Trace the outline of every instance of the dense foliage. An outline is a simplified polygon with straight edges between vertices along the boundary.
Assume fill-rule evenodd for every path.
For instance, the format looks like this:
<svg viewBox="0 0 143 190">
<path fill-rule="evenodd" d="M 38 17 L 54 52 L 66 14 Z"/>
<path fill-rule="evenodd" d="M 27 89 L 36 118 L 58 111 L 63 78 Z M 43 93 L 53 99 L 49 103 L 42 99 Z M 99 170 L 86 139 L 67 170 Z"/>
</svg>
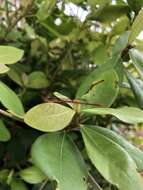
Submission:
<svg viewBox="0 0 143 190">
<path fill-rule="evenodd" d="M 125 130 L 134 129 L 143 125 L 143 41 L 137 37 L 143 29 L 143 0 L 137 0 L 97 0 L 23 0 L 19 1 L 9 0 L 0 0 L 0 7 L 0 121 L 0 190 L 106 190 L 143 190 L 143 180 L 141 176 L 143 169 L 143 152 L 126 140 L 123 136 Z"/>
</svg>

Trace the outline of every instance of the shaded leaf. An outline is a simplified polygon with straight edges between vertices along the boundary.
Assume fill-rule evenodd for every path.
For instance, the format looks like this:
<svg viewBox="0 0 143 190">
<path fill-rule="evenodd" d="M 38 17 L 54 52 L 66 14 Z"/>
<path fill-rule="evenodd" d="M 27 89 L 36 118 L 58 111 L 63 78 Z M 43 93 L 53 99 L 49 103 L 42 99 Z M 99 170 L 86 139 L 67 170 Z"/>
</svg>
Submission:
<svg viewBox="0 0 143 190">
<path fill-rule="evenodd" d="M 111 108 L 95 108 L 82 110 L 81 112 L 86 113 L 88 113 L 90 115 L 112 115 L 116 117 L 122 121 L 126 123 L 129 123 L 134 124 L 143 122 L 143 111 L 137 108 L 133 107 L 123 107 L 119 108 L 115 108 L 117 109 Z"/>
<path fill-rule="evenodd" d="M 48 81 L 46 76 L 43 72 L 39 71 L 35 71 L 31 73 L 28 77 L 28 81 L 27 86 L 30 88 L 38 89 L 45 88 L 48 86 Z"/>
<path fill-rule="evenodd" d="M 75 113 L 75 111 L 67 107 L 63 106 L 59 104 L 53 103 L 44 103 L 34 107 L 27 112 L 24 118 L 24 121 L 30 126 L 41 131 L 56 131 L 61 130 L 67 126 L 69 124 L 73 117 Z"/>
<path fill-rule="evenodd" d="M 141 177 L 137 172 L 135 163 L 130 156 L 121 146 L 117 144 L 109 138 L 96 131 L 96 129 L 90 126 L 86 126 L 82 127 L 82 134 L 87 151 L 88 154 L 91 160 L 94 165 L 103 176 L 103 177 L 111 183 L 115 185 L 121 190 L 128 190 L 126 189 L 132 190 L 139 189 L 137 190 L 142 190 L 143 188 L 143 181 Z"/>
<path fill-rule="evenodd" d="M 110 66 L 106 64 L 107 65 L 102 65 L 102 66 L 96 69 L 88 76 L 87 77 L 81 85 L 78 90 L 76 96 L 77 99 L 83 100 L 86 102 L 101 104 L 103 107 L 106 106 L 111 106 L 118 94 L 119 89 L 117 84 L 119 79 L 114 69 L 110 68 L 107 68 Z"/>
<path fill-rule="evenodd" d="M 25 113 L 24 110 L 23 106 L 19 98 L 18 97 L 15 93 L 15 92 L 10 89 L 7 85 L 0 81 L 0 102 L 11 112 L 19 117 L 23 117 Z"/>
<path fill-rule="evenodd" d="M 32 150 L 32 159 L 35 165 L 43 171 L 50 179 L 55 180 L 57 181 L 59 190 L 66 190 L 70 188 L 68 187 L 72 187 L 72 190 L 83 190 L 87 190 L 87 187 L 85 182 L 84 179 L 86 176 L 86 171 L 84 162 L 80 154 L 80 153 L 70 138 L 64 133 L 49 133 L 51 134 L 46 134 L 39 137 L 33 145 Z M 39 160 L 39 156 L 40 154 L 40 158 Z"/>
<path fill-rule="evenodd" d="M 11 136 L 10 132 L 9 131 L 6 127 L 2 120 L 0 120 L 0 140 L 1 142 L 5 142 L 9 140 L 10 140 Z"/>
</svg>

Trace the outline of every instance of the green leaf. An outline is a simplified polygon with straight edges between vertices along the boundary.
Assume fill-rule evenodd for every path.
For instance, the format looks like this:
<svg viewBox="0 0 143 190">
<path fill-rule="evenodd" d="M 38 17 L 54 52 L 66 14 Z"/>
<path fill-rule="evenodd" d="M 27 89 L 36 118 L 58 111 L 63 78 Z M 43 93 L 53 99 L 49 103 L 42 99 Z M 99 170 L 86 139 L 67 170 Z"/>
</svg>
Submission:
<svg viewBox="0 0 143 190">
<path fill-rule="evenodd" d="M 138 80 L 132 76 L 129 72 L 126 72 L 126 75 L 131 87 L 133 92 L 135 96 L 137 101 L 140 108 L 143 109 L 143 82 L 139 80 Z"/>
<path fill-rule="evenodd" d="M 12 179 L 12 181 L 10 185 L 11 186 L 11 190 L 28 190 L 28 189 L 23 181 L 16 179 Z"/>
<path fill-rule="evenodd" d="M 133 63 L 141 77 L 143 78 L 143 54 L 136 49 L 131 49 L 130 52 L 130 56 L 133 62 Z"/>
<path fill-rule="evenodd" d="M 1 74 L 5 73 L 9 71 L 9 68 L 5 65 L 4 64 L 0 64 L 0 74 Z"/>
<path fill-rule="evenodd" d="M 143 29 L 143 10 L 141 10 L 135 19 L 135 20 L 131 28 L 131 32 L 129 38 L 129 43 L 130 43 L 136 39 L 136 38 L 140 33 Z"/>
<path fill-rule="evenodd" d="M 103 22 L 109 22 L 114 21 L 118 18 L 122 16 L 127 14 L 129 11 L 129 7 L 126 5 L 107 5 L 109 6 L 104 6 L 100 8 L 102 9 L 97 10 L 94 14 L 96 20 Z"/>
<path fill-rule="evenodd" d="M 141 0 L 127 0 L 128 3 L 132 10 L 134 10 L 137 14 L 138 12 L 142 7 L 143 5 L 143 1 Z"/>
<path fill-rule="evenodd" d="M 109 138 L 105 136 L 98 132 L 95 128 L 87 126 L 83 126 L 85 127 L 82 127 L 82 134 L 87 151 L 88 155 L 94 165 L 105 179 L 109 181 L 111 183 L 115 185 L 121 190 L 136 190 L 134 189 L 142 190 L 143 188 L 143 181 L 141 177 L 137 172 L 135 163 L 130 156 L 121 146 L 117 144 Z"/>
<path fill-rule="evenodd" d="M 22 179 L 26 182 L 30 184 L 37 184 L 42 182 L 46 177 L 45 175 L 41 170 L 34 166 L 30 167 L 29 167 L 25 169 L 21 170 L 19 174 L 21 178 Z"/>
<path fill-rule="evenodd" d="M 24 110 L 23 106 L 20 100 L 16 94 L 15 93 L 15 92 L 10 89 L 7 85 L 0 81 L 0 101 L 8 110 L 14 114 L 19 117 L 23 117 L 25 113 Z"/>
<path fill-rule="evenodd" d="M 72 188 L 72 190 L 87 190 L 87 187 L 85 182 L 84 179 L 87 175 L 84 162 L 77 148 L 71 139 L 64 133 L 49 133 L 51 134 L 46 134 L 39 137 L 33 145 L 32 148 L 32 159 L 35 165 L 43 171 L 50 179 L 55 180 L 57 181 L 59 190 L 66 190 L 70 188 Z"/>
<path fill-rule="evenodd" d="M 10 132 L 9 131 L 6 127 L 2 120 L 0 120 L 0 140 L 1 142 L 5 142 L 9 140 L 10 140 L 11 136 Z"/>
<path fill-rule="evenodd" d="M 75 111 L 69 108 L 59 104 L 53 103 L 44 103 L 34 107 L 27 112 L 24 118 L 24 121 L 30 126 L 41 131 L 51 131 L 49 132 L 61 130 L 67 126 L 69 124 L 73 117 L 75 113 Z"/>
<path fill-rule="evenodd" d="M 107 68 L 110 66 L 106 64 L 96 69 L 88 76 L 87 77 L 83 83 L 82 83 L 77 92 L 76 99 L 78 99 L 82 100 L 86 102 L 100 104 L 103 106 L 108 107 L 113 103 L 116 98 L 118 94 L 119 89 L 117 84 L 119 79 L 114 69 L 110 68 Z"/>
<path fill-rule="evenodd" d="M 3 183 L 1 184 L 6 183 L 8 175 L 9 175 L 10 171 L 7 169 L 3 169 L 1 170 L 0 171 L 0 183 Z"/>
<path fill-rule="evenodd" d="M 24 51 L 20 49 L 14 48 L 16 47 L 6 46 L 0 46 L 0 64 L 13 64 L 19 61 L 22 57 L 24 53 Z"/>
<path fill-rule="evenodd" d="M 116 117 L 122 121 L 126 123 L 129 123 L 134 124 L 143 122 L 143 111 L 137 108 L 133 107 L 123 107 L 119 108 L 115 108 L 117 109 L 111 108 L 95 108 L 82 110 L 81 112 L 86 113 L 88 113 L 90 115 L 112 115 Z"/>
<path fill-rule="evenodd" d="M 112 51 L 112 56 L 117 56 L 121 54 L 122 54 L 122 52 L 126 47 L 128 43 L 129 34 L 131 34 L 127 31 L 125 32 L 118 38 L 113 46 Z"/>
<path fill-rule="evenodd" d="M 106 137 L 107 137 L 113 141 L 118 144 L 128 152 L 128 153 L 136 163 L 137 167 L 138 172 L 139 171 L 143 171 L 143 152 L 139 149 L 137 148 L 126 140 L 121 136 L 117 134 L 111 130 L 101 127 L 96 127 L 98 126 L 94 127 L 95 130 L 100 133 Z"/>
<path fill-rule="evenodd" d="M 39 71 L 35 71 L 31 73 L 28 77 L 28 81 L 27 86 L 30 88 L 37 89 L 46 88 L 48 85 L 48 81 L 46 76 L 43 72 Z"/>
</svg>

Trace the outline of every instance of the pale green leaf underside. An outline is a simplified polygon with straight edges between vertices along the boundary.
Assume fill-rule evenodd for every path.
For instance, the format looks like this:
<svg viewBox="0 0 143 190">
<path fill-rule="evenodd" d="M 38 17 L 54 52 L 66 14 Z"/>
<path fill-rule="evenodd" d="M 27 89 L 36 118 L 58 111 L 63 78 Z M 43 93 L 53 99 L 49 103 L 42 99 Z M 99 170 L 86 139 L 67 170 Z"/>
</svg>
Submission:
<svg viewBox="0 0 143 190">
<path fill-rule="evenodd" d="M 137 190 L 135 189 L 142 190 L 143 188 L 143 181 L 141 177 L 137 172 L 135 163 L 128 153 L 119 145 L 107 137 L 98 132 L 95 128 L 87 126 L 83 126 L 85 127 L 82 127 L 82 134 L 87 151 L 88 154 L 91 160 L 94 165 L 103 176 L 103 177 L 111 183 L 115 185 L 120 189 L 118 190 Z"/>
<path fill-rule="evenodd" d="M 86 113 L 90 115 L 112 115 L 116 117 L 122 121 L 128 123 L 134 124 L 138 123 L 142 123 L 143 121 L 143 111 L 137 108 L 133 107 L 122 107 L 120 108 L 95 108 L 82 110 L 81 112 Z"/>
<path fill-rule="evenodd" d="M 63 133 L 49 133 L 39 137 L 33 145 L 32 150 L 32 160 L 36 166 L 42 170 L 46 175 L 49 178 L 57 181 L 59 190 L 67 190 L 71 188 L 73 190 L 87 190 L 87 186 L 84 180 L 86 176 L 86 171 L 84 162 L 78 150 L 71 139 L 65 134 Z M 40 154 L 40 158 L 39 160 L 39 156 Z"/>
<path fill-rule="evenodd" d="M 19 61 L 22 57 L 24 53 L 24 51 L 20 49 L 14 47 L 8 46 L 0 46 L 0 64 L 13 64 Z"/>
<path fill-rule="evenodd" d="M 53 103 L 44 103 L 34 107 L 27 112 L 24 118 L 24 121 L 30 126 L 41 131 L 49 132 L 61 130 L 67 126 L 69 124 L 73 117 L 75 113 L 75 111 L 69 108 L 59 104 Z"/>
</svg>

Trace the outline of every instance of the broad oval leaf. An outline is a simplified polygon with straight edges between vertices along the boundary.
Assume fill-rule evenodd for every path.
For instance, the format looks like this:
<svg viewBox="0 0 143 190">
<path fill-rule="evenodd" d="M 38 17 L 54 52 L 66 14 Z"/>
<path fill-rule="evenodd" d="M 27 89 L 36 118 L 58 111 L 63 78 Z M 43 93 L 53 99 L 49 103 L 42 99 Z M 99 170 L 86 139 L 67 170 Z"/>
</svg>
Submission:
<svg viewBox="0 0 143 190">
<path fill-rule="evenodd" d="M 51 133 L 40 136 L 33 145 L 32 148 L 32 160 L 36 166 L 42 170 L 45 174 L 48 177 L 53 180 L 56 180 L 58 184 L 58 189 L 61 190 L 65 190 L 69 189 L 69 186 L 73 190 L 87 190 L 87 186 L 84 180 L 87 174 L 86 171 L 84 162 L 77 148 L 71 139 L 64 133 Z"/>
<path fill-rule="evenodd" d="M 75 113 L 75 111 L 65 106 L 55 103 L 44 103 L 34 107 L 27 112 L 24 118 L 24 121 L 30 126 L 41 131 L 49 131 L 49 132 L 61 130 L 67 126 L 69 124 L 73 117 Z"/>
<path fill-rule="evenodd" d="M 10 132 L 9 131 L 6 127 L 2 120 L 0 120 L 0 140 L 1 142 L 5 142 L 9 140 L 10 140 L 11 136 Z"/>
<path fill-rule="evenodd" d="M 88 113 L 90 115 L 112 115 L 116 117 L 122 121 L 126 123 L 136 124 L 137 123 L 142 123 L 143 121 L 143 111 L 137 108 L 133 107 L 123 107 L 119 108 L 95 108 L 82 110 L 81 112 L 86 113 Z"/>
<path fill-rule="evenodd" d="M 30 166 L 32 167 L 29 167 L 25 169 L 21 170 L 19 174 L 21 178 L 22 179 L 26 182 L 30 184 L 37 184 L 42 182 L 46 177 L 45 175 L 41 170 L 34 166 Z"/>
<path fill-rule="evenodd" d="M 94 165 L 103 176 L 103 177 L 111 183 L 115 185 L 121 190 L 136 190 L 134 189 L 142 190 L 143 188 L 143 181 L 141 177 L 137 172 L 136 169 L 136 165 L 135 163 L 128 153 L 119 145 L 113 141 L 109 138 L 96 131 L 93 127 L 85 126 L 83 127 L 82 128 L 82 134 L 87 151 L 88 154 L 91 160 Z"/>
<path fill-rule="evenodd" d="M 135 40 L 135 39 L 140 33 L 143 29 L 143 11 L 141 8 L 141 10 L 135 19 L 135 20 L 131 28 L 131 32 L 129 38 L 129 43 L 130 43 Z"/>
<path fill-rule="evenodd" d="M 108 128 L 99 127 L 96 126 L 95 128 L 94 126 L 94 130 L 100 133 L 106 137 L 107 137 L 113 141 L 118 144 L 126 150 L 135 162 L 137 166 L 137 170 L 139 171 L 143 171 L 143 152 L 139 149 L 137 148 L 126 140 L 121 136 L 117 134 L 111 130 L 107 129 Z"/>
<path fill-rule="evenodd" d="M 111 68 L 112 66 L 106 64 L 96 69 L 88 76 L 87 77 L 83 83 L 82 83 L 77 92 L 76 98 L 82 100 L 83 100 L 86 102 L 101 104 L 101 106 L 109 107 L 114 101 L 118 94 L 119 89 L 118 84 L 117 85 L 119 79 L 117 74 L 116 74 L 115 70 Z"/>
<path fill-rule="evenodd" d="M 25 113 L 24 110 L 23 106 L 20 100 L 17 95 L 16 95 L 14 91 L 13 91 L 5 84 L 1 81 L 0 82 L 0 101 L 8 110 L 14 114 L 19 117 L 23 117 Z"/>
<path fill-rule="evenodd" d="M 8 46 L 0 46 L 0 64 L 13 64 L 19 61 L 22 57 L 24 53 L 24 51 L 20 49 L 14 47 Z"/>
</svg>

